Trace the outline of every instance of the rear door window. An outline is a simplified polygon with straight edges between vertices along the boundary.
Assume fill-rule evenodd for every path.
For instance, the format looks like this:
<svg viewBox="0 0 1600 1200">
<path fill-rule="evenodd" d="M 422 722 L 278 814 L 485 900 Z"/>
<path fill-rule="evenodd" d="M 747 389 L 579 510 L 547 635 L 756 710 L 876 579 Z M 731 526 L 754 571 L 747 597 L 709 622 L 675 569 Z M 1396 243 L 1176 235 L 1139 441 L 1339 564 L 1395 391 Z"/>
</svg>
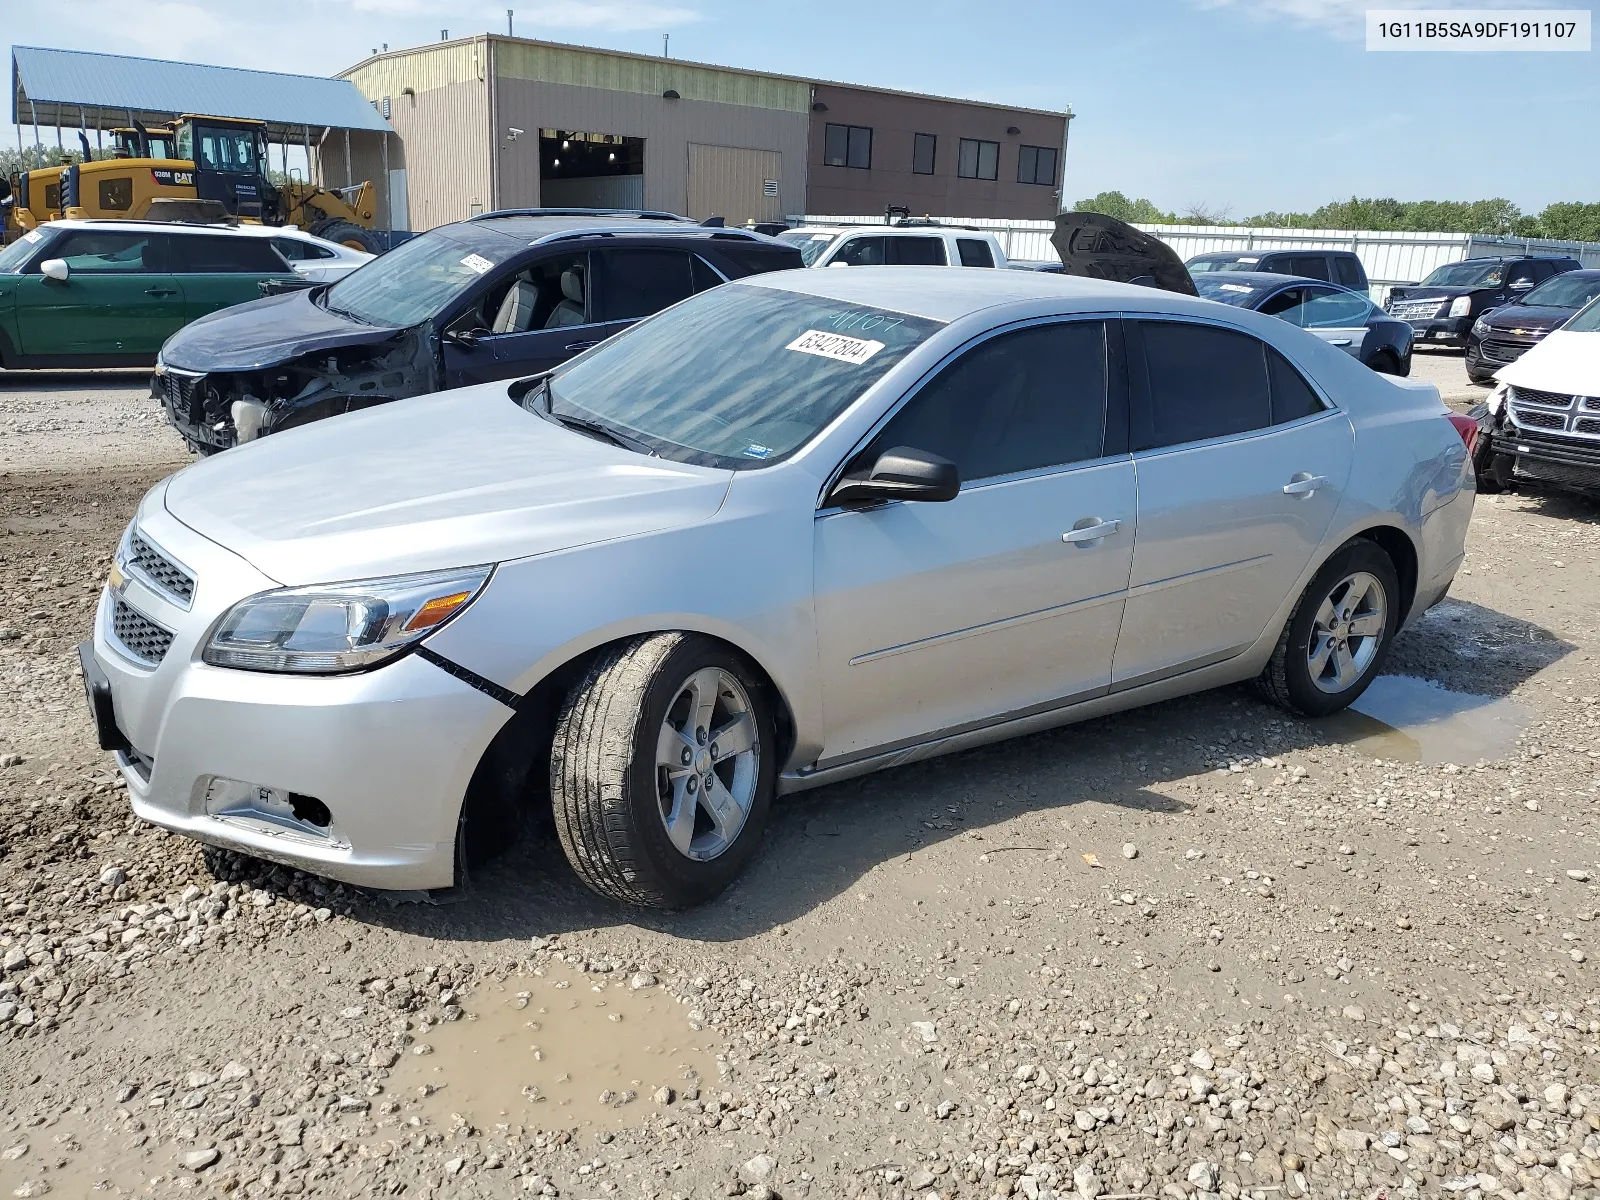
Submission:
<svg viewBox="0 0 1600 1200">
<path fill-rule="evenodd" d="M 1133 413 L 1133 447 L 1140 451 L 1250 432 L 1272 425 L 1272 407 L 1264 344 L 1241 332 L 1177 321 L 1142 321 L 1137 324 L 1143 343 L 1143 375 Z"/>
<path fill-rule="evenodd" d="M 887 260 L 887 239 L 883 237 L 857 237 L 849 240 L 843 245 L 832 261 L 853 265 L 883 265 Z"/>
<path fill-rule="evenodd" d="M 1288 259 L 1287 273 L 1325 281 L 1331 280 L 1327 258 L 1323 255 L 1296 255 Z"/>
<path fill-rule="evenodd" d="M 200 235 L 182 235 L 174 238 L 175 261 L 169 269 L 182 273 L 201 274 L 243 273 L 256 274 L 282 274 L 288 271 L 287 265 L 274 249 L 270 240 L 261 238 Z"/>
<path fill-rule="evenodd" d="M 1307 289 L 1310 293 L 1300 323 L 1306 328 L 1346 328 L 1364 325 L 1371 307 L 1365 299 L 1354 293 L 1329 289 Z"/>
<path fill-rule="evenodd" d="M 1358 261 L 1344 256 L 1338 256 L 1333 260 L 1338 284 L 1353 288 L 1361 288 L 1365 287 L 1362 270 Z"/>
<path fill-rule="evenodd" d="M 601 285 L 597 296 L 601 309 L 598 319 L 603 322 L 636 319 L 653 314 L 689 296 L 695 289 L 690 255 L 686 250 L 662 248 L 622 248 L 597 254 L 601 271 Z"/>
<path fill-rule="evenodd" d="M 961 265 L 969 267 L 994 267 L 995 261 L 989 245 L 985 240 L 960 238 L 957 243 Z"/>
<path fill-rule="evenodd" d="M 888 262 L 894 265 L 947 265 L 947 257 L 943 240 L 937 237 L 915 236 L 901 236 L 888 239 Z"/>
</svg>

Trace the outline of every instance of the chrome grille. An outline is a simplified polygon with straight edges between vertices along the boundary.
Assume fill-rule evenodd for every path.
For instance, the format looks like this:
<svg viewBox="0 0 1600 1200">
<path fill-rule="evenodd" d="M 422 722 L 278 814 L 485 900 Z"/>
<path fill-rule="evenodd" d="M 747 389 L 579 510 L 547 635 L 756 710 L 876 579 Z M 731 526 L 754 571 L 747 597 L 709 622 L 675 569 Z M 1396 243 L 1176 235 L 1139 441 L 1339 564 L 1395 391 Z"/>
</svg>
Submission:
<svg viewBox="0 0 1600 1200">
<path fill-rule="evenodd" d="M 1449 301 L 1426 300 L 1428 301 L 1396 301 L 1391 315 L 1401 319 L 1423 319 L 1435 317 L 1441 314 Z"/>
<path fill-rule="evenodd" d="M 129 563 L 152 583 L 179 601 L 186 607 L 192 602 L 195 589 L 195 580 L 189 573 L 140 536 L 139 532 L 132 532 L 129 541 Z"/>
<path fill-rule="evenodd" d="M 1516 402 L 1541 405 L 1564 410 L 1569 409 L 1573 404 L 1574 396 L 1555 392 L 1515 387 L 1511 391 L 1511 398 Z"/>
<path fill-rule="evenodd" d="M 153 666 L 159 664 L 170 647 L 174 634 L 136 611 L 117 596 L 113 601 L 112 630 L 119 643 L 134 657 Z"/>
<path fill-rule="evenodd" d="M 1600 396 L 1587 396 L 1581 398 L 1581 407 L 1587 411 L 1600 411 Z"/>
<path fill-rule="evenodd" d="M 1581 417 L 1574 421 L 1573 428 L 1575 432 L 1591 435 L 1600 435 L 1600 418 L 1586 417 Z"/>
<path fill-rule="evenodd" d="M 1506 363 L 1514 362 L 1531 347 L 1515 343 L 1498 340 L 1486 340 L 1481 345 L 1481 352 L 1483 357 L 1491 361 Z"/>
<path fill-rule="evenodd" d="M 1558 430 L 1565 429 L 1565 418 L 1560 414 L 1516 406 L 1512 406 L 1512 414 L 1517 424 L 1528 427 Z"/>
</svg>

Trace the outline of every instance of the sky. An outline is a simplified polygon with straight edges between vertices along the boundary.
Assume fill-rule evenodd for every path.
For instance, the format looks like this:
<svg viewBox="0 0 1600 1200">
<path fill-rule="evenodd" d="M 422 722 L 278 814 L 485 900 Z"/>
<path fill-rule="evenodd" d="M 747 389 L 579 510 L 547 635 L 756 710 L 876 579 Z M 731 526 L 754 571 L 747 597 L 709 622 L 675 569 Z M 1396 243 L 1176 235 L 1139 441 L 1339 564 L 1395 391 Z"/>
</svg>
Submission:
<svg viewBox="0 0 1600 1200">
<path fill-rule="evenodd" d="M 1351 195 L 1421 199 L 1507 198 L 1529 212 L 1557 200 L 1600 201 L 1600 53 L 1368 53 L 1364 46 L 1364 4 L 1349 0 L 989 0 L 981 5 L 941 0 L 896 5 L 814 0 L 802 8 L 738 0 L 511 0 L 518 35 L 657 54 L 667 33 L 675 58 L 1076 113 L 1063 183 L 1069 201 L 1112 188 L 1176 211 L 1197 204 L 1241 218 L 1265 211 L 1303 211 Z M 331 76 L 386 43 L 392 48 L 506 27 L 505 7 L 471 0 L 305 0 L 285 5 L 219 0 L 61 0 L 9 6 L 5 29 L 15 44 L 101 51 Z M 1446 5 L 1441 0 L 1376 0 L 1390 8 Z M 1501 7 L 1539 7 L 1542 0 L 1497 0 Z"/>
</svg>

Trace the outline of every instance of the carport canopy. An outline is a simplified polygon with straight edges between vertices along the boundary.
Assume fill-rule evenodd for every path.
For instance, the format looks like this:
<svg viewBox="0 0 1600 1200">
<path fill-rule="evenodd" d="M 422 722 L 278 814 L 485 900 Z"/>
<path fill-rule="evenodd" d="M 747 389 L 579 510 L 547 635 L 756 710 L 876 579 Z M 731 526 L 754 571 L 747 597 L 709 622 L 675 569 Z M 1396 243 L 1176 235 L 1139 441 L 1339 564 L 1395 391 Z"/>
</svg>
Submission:
<svg viewBox="0 0 1600 1200">
<path fill-rule="evenodd" d="M 12 112 L 14 125 L 96 130 L 129 126 L 134 119 L 152 127 L 186 113 L 264 121 L 269 142 L 297 145 L 328 130 L 390 132 L 390 126 L 373 105 L 347 80 L 79 51 L 17 46 L 12 48 Z"/>
</svg>

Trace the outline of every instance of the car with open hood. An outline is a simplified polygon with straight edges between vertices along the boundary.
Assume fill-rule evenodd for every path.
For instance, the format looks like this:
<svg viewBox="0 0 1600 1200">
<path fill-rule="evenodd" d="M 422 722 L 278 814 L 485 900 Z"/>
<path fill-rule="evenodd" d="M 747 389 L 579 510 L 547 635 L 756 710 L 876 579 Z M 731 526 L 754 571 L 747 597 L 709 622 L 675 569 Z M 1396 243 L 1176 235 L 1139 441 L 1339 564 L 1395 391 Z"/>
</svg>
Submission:
<svg viewBox="0 0 1600 1200">
<path fill-rule="evenodd" d="M 1464 259 L 1437 268 L 1418 284 L 1392 287 L 1384 304 L 1391 316 L 1411 323 L 1416 342 L 1464 348 L 1472 326 L 1480 316 L 1559 274 L 1580 268 L 1580 262 L 1567 256 L 1521 255 Z"/>
<path fill-rule="evenodd" d="M 1474 457 L 1481 489 L 1494 492 L 1523 479 L 1543 486 L 1600 496 L 1600 298 L 1595 299 L 1513 362 L 1495 372 L 1496 385 L 1487 402 L 1474 410 L 1478 424 Z"/>
<path fill-rule="evenodd" d="M 1200 295 L 1206 298 L 1274 316 L 1307 330 L 1383 374 L 1409 376 L 1412 360 L 1412 331 L 1408 323 L 1390 317 L 1362 294 L 1312 279 L 1249 271 L 1209 271 L 1193 276 Z"/>
<path fill-rule="evenodd" d="M 192 451 L 207 454 L 299 425 L 425 393 L 550 369 L 649 314 L 733 278 L 802 265 L 796 249 L 749 231 L 699 226 L 668 214 L 575 210 L 529 210 L 492 213 L 429 231 L 396 247 L 333 285 L 268 296 L 188 327 L 162 347 L 151 389 Z"/>
<path fill-rule="evenodd" d="M 1465 365 L 1469 378 L 1476 383 L 1488 383 L 1500 368 L 1514 362 L 1551 332 L 1563 325 L 1600 293 L 1600 269 L 1581 269 L 1558 274 L 1476 319 L 1468 333 L 1465 350 Z"/>
<path fill-rule="evenodd" d="M 1155 288 L 1034 272 L 868 267 L 760 274 L 694 295 L 549 371 L 408 400 L 282 433 L 196 463 L 150 490 L 127 528 L 80 659 L 101 745 L 115 753 L 135 815 L 196 839 L 366 886 L 448 888 L 544 808 L 575 872 L 598 892 L 631 903 L 675 908 L 710 898 L 754 861 L 774 795 L 1245 679 L 1287 710 L 1316 716 L 1343 709 L 1376 677 L 1397 631 L 1444 596 L 1462 558 L 1474 498 L 1467 451 L 1434 387 L 1387 379 L 1286 321 Z M 1129 269 L 1125 254 L 1105 245 L 1100 269 Z"/>
</svg>

